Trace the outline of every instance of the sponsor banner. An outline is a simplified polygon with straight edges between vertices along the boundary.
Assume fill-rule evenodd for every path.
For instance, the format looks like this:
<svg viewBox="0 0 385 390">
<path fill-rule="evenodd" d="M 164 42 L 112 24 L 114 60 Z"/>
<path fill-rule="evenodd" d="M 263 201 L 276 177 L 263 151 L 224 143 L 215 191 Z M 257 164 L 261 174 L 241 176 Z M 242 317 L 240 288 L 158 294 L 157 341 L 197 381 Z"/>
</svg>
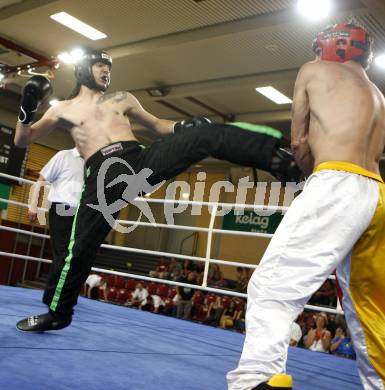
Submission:
<svg viewBox="0 0 385 390">
<path fill-rule="evenodd" d="M 283 217 L 282 213 L 276 213 L 272 215 L 268 216 L 262 216 L 252 211 L 245 211 L 243 215 L 236 215 L 233 210 L 227 214 L 223 217 L 223 221 L 222 230 L 233 230 L 254 232 L 263 233 L 274 234 L 277 228 Z"/>
</svg>

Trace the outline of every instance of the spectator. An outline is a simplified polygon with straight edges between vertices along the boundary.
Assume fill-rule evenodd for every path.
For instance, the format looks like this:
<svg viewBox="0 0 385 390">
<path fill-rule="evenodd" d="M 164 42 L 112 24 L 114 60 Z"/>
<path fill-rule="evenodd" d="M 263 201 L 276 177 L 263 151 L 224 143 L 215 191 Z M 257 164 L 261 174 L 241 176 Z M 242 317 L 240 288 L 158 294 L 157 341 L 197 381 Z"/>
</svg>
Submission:
<svg viewBox="0 0 385 390">
<path fill-rule="evenodd" d="M 244 275 L 244 271 L 243 267 L 238 266 L 236 269 L 236 287 L 237 291 L 241 291 L 242 290 Z"/>
<path fill-rule="evenodd" d="M 147 303 L 147 299 L 149 295 L 149 294 L 146 288 L 144 288 L 142 283 L 141 282 L 137 283 L 136 288 L 132 294 L 131 299 L 126 301 L 126 305 L 136 307 L 142 310 L 143 308 Z"/>
<path fill-rule="evenodd" d="M 219 280 L 215 281 L 212 285 L 215 287 L 219 288 L 223 288 L 227 287 L 228 283 L 226 279 L 224 277 L 222 272 L 220 270 L 219 275 Z"/>
<path fill-rule="evenodd" d="M 153 307 L 153 313 L 158 313 L 163 312 L 163 308 L 164 309 L 166 304 L 160 296 L 159 293 L 159 288 L 156 293 L 156 294 L 151 295 Z"/>
<path fill-rule="evenodd" d="M 328 321 L 326 313 L 322 312 L 316 315 L 315 320 L 315 328 L 310 329 L 307 334 L 306 339 L 304 343 L 305 348 L 307 348 L 313 351 L 328 353 L 330 348 L 331 337 L 331 333 L 326 328 Z"/>
<path fill-rule="evenodd" d="M 177 291 L 180 297 L 180 298 L 177 304 L 177 318 L 182 318 L 186 320 L 191 318 L 192 303 L 192 299 L 194 294 L 194 290 L 189 287 L 181 287 L 177 286 Z M 196 284 L 196 279 L 195 272 L 189 271 L 186 277 L 179 278 L 178 282 L 190 284 Z"/>
<path fill-rule="evenodd" d="M 196 261 L 195 264 L 195 270 L 198 276 L 201 275 L 203 275 L 205 266 L 205 263 L 200 261 Z"/>
<path fill-rule="evenodd" d="M 295 321 L 294 321 L 291 326 L 290 331 L 290 338 L 289 345 L 292 347 L 297 347 L 302 337 L 302 331 L 300 325 Z"/>
<path fill-rule="evenodd" d="M 182 271 L 183 276 L 186 277 L 190 272 L 195 271 L 195 267 L 194 263 L 190 260 L 186 259 L 183 264 Z"/>
<path fill-rule="evenodd" d="M 235 301 L 233 299 L 229 302 L 229 306 L 225 309 L 224 308 L 223 314 L 220 320 L 220 327 L 225 329 L 226 328 L 232 328 L 234 324 L 234 322 L 237 316 L 236 305 Z"/>
<path fill-rule="evenodd" d="M 349 330 L 345 328 L 339 327 L 336 331 L 335 336 L 331 342 L 330 351 L 337 356 L 344 357 L 350 359 L 356 359 L 356 355 L 353 346 Z"/>
<path fill-rule="evenodd" d="M 239 332 L 244 333 L 245 331 L 245 310 L 243 309 L 241 310 L 237 310 L 236 313 L 237 313 L 235 317 L 234 324 L 234 329 Z"/>
<path fill-rule="evenodd" d="M 221 274 L 220 268 L 218 264 L 211 264 L 209 268 L 208 277 L 208 283 L 212 285 L 213 285 L 218 281 L 219 281 L 221 277 L 220 273 Z"/>
<path fill-rule="evenodd" d="M 244 273 L 243 278 L 241 282 L 241 292 L 243 292 L 247 293 L 247 288 L 249 281 L 251 277 L 252 272 L 251 268 L 244 268 Z"/>
<path fill-rule="evenodd" d="M 176 280 L 175 277 L 178 278 L 180 277 L 182 269 L 182 264 L 179 262 L 174 258 L 172 258 L 168 267 L 168 271 L 167 278 L 172 280 Z"/>
<path fill-rule="evenodd" d="M 86 280 L 85 284 L 84 285 L 84 295 L 90 298 L 94 299 L 98 299 L 99 295 L 99 289 L 103 290 L 103 293 L 104 301 L 107 301 L 107 284 L 105 280 L 100 275 L 96 274 L 90 274 Z"/>
<path fill-rule="evenodd" d="M 208 325 L 218 326 L 220 321 L 223 310 L 222 300 L 220 296 L 216 296 L 215 300 L 209 304 L 208 308 L 207 315 L 205 320 L 202 322 Z M 207 301 L 207 296 L 206 299 Z"/>
</svg>

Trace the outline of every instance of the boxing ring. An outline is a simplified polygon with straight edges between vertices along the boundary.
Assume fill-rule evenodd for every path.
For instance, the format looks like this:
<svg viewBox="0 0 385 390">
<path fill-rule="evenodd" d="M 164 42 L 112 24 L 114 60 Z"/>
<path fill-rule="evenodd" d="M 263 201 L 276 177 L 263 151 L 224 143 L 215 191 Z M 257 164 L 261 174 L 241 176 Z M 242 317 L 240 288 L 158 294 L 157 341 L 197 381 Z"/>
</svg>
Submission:
<svg viewBox="0 0 385 390">
<path fill-rule="evenodd" d="M 80 297 L 72 325 L 60 331 L 37 334 L 27 334 L 16 330 L 15 325 L 18 320 L 34 313 L 42 313 L 47 310 L 41 301 L 41 291 L 0 285 L 0 330 L 2 337 L 0 352 L 1 365 L 0 376 L 0 388 L 30 390 L 46 388 L 69 389 L 83 389 L 178 390 L 223 390 L 227 389 L 225 374 L 237 366 L 245 335 L 175 318 L 92 300 Z M 146 199 L 147 203 L 183 203 L 191 205 L 202 205 L 211 208 L 211 216 L 208 228 L 130 221 L 117 221 L 122 224 L 198 231 L 207 233 L 206 257 L 190 256 L 103 244 L 103 248 L 205 262 L 205 267 L 202 285 L 193 285 L 145 276 L 97 268 L 92 271 L 177 286 L 183 286 L 215 293 L 237 296 L 246 298 L 246 294 L 207 286 L 209 264 L 216 264 L 256 268 L 256 265 L 210 258 L 213 234 L 234 234 L 242 236 L 271 237 L 271 234 L 214 229 L 214 223 L 219 207 L 238 207 L 259 209 L 254 205 Z M 362 389 L 354 361 L 297 348 L 290 348 L 287 369 L 288 373 L 294 375 L 294 390 L 333 389 L 357 390 Z M 48 259 L 0 251 L 0 256 L 46 263 L 52 262 Z M 0 225 L 0 230 L 46 239 L 48 235 Z M 327 308 L 307 305 L 306 309 L 342 314 L 341 308 Z M 4 174 L 0 176 L 20 183 L 33 184 L 32 181 Z M 26 208 L 28 204 L 0 198 L 0 202 L 7 203 Z M 284 212 L 286 207 L 273 208 Z M 266 211 L 269 206 L 261 206 Z"/>
</svg>

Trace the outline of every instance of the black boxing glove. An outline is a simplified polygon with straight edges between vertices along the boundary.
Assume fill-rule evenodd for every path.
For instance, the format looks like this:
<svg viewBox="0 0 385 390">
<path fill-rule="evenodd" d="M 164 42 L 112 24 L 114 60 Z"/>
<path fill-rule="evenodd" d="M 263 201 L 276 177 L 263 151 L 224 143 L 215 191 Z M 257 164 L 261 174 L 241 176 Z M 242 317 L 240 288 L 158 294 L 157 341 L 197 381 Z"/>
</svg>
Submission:
<svg viewBox="0 0 385 390">
<path fill-rule="evenodd" d="M 278 179 L 283 183 L 292 182 L 299 183 L 302 176 L 302 173 L 295 161 L 293 153 L 289 150 L 282 148 L 278 148 L 274 150 L 270 167 L 270 173 Z"/>
<path fill-rule="evenodd" d="M 47 99 L 52 93 L 52 87 L 49 81 L 45 76 L 35 75 L 27 81 L 23 89 L 20 110 L 18 119 L 22 123 L 26 125 L 30 124 L 33 120 L 36 112 L 41 103 Z"/>
<path fill-rule="evenodd" d="M 174 128 L 174 133 L 176 133 L 193 128 L 198 126 L 211 124 L 212 122 L 208 118 L 204 117 L 192 117 L 194 118 L 187 119 L 180 122 L 175 123 Z"/>
</svg>

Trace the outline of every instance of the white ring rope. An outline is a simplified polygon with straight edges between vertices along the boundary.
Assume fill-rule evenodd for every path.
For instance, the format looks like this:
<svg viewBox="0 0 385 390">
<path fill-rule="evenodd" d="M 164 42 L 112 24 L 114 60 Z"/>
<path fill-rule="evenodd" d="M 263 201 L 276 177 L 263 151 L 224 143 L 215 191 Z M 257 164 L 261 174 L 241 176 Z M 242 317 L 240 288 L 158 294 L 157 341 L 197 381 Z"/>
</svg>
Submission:
<svg viewBox="0 0 385 390">
<path fill-rule="evenodd" d="M 277 206 L 257 206 L 253 204 L 239 204 L 221 203 L 163 199 L 152 199 L 139 197 L 134 200 L 151 203 L 197 205 L 211 207 L 211 216 L 208 228 L 187 226 L 173 225 L 144 222 L 117 220 L 118 223 L 127 224 L 136 224 L 140 226 L 171 228 L 183 230 L 190 230 L 208 233 L 206 251 L 206 257 L 189 256 L 172 253 L 125 247 L 114 245 L 102 244 L 101 247 L 109 249 L 160 256 L 197 261 L 205 262 L 204 276 L 202 286 L 188 284 L 122 272 L 103 269 L 92 267 L 93 271 L 129 277 L 136 279 L 159 282 L 166 284 L 193 288 L 217 293 L 237 296 L 247 298 L 247 294 L 226 290 L 207 287 L 207 280 L 209 267 L 210 263 L 256 269 L 258 265 L 210 258 L 213 233 L 218 234 L 230 234 L 270 238 L 274 235 L 262 233 L 237 231 L 231 230 L 214 229 L 215 218 L 218 208 L 251 209 L 265 211 L 279 211 L 284 212 L 289 208 Z M 26 234 L 40 238 L 50 238 L 49 235 L 42 234 L 0 225 L 0 230 L 3 230 Z M 16 258 L 48 263 L 52 262 L 51 260 L 9 253 L 0 251 L 0 256 L 14 257 Z M 336 314 L 343 314 L 342 310 L 306 305 L 305 308 L 310 310 L 323 311 Z M 20 178 L 10 175 L 0 173 L 0 176 L 8 179 L 29 184 L 33 184 L 36 182 L 29 180 Z M 28 204 L 11 200 L 0 198 L 0 202 L 9 203 L 21 207 L 28 208 Z M 334 275 L 330 275 L 328 279 L 335 279 Z M 47 209 L 41 208 L 37 210 L 48 211 Z"/>
<path fill-rule="evenodd" d="M 159 199 L 138 197 L 134 199 L 136 201 L 150 203 L 173 204 L 180 204 L 185 205 L 214 207 L 215 206 L 227 209 L 252 209 L 260 211 L 277 212 L 286 212 L 288 209 L 288 207 L 282 206 L 259 205 L 251 204 L 222 203 L 211 202 L 197 201 L 182 200 L 166 199 Z M 33 184 L 36 182 L 29 180 L 25 179 L 21 179 L 15 176 L 0 173 L 0 177 L 8 178 L 8 179 L 16 181 L 21 181 L 25 182 L 29 184 Z"/>
</svg>

